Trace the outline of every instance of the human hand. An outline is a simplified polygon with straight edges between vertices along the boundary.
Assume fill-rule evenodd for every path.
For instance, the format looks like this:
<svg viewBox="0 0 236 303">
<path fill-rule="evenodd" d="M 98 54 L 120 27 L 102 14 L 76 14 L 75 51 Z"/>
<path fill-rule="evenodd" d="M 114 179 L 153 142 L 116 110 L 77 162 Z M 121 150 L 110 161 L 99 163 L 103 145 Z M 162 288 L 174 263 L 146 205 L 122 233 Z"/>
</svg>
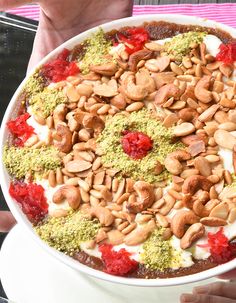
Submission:
<svg viewBox="0 0 236 303">
<path fill-rule="evenodd" d="M 68 1 L 60 0 L 40 0 L 36 2 L 40 4 L 41 10 L 39 24 L 35 39 L 33 50 L 29 64 L 29 69 L 36 64 L 47 54 L 59 45 L 70 38 L 88 29 L 106 22 L 113 20 L 130 16 L 132 12 L 133 0 L 118 0 L 114 1 L 108 0 L 66 0 Z M 8 9 L 15 6 L 34 2 L 36 1 L 18 0 L 0 0 L 0 10 Z"/>
<path fill-rule="evenodd" d="M 192 294 L 182 294 L 180 300 L 181 303 L 236 303 L 236 282 L 217 282 L 213 283 L 197 287 L 194 288 Z"/>
<path fill-rule="evenodd" d="M 9 211 L 0 211 L 0 232 L 8 232 L 16 223 L 16 221 L 12 215 Z"/>
</svg>

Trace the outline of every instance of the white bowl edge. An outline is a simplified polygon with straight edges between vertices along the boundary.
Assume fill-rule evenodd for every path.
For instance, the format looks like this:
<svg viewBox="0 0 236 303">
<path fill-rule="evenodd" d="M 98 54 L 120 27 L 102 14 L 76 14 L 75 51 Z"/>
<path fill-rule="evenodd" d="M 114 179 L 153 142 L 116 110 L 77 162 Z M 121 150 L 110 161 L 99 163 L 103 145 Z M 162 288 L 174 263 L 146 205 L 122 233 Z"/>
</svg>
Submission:
<svg viewBox="0 0 236 303">
<path fill-rule="evenodd" d="M 37 243 L 50 254 L 54 256 L 61 261 L 72 268 L 97 278 L 111 282 L 136 286 L 147 287 L 170 286 L 185 284 L 195 282 L 213 277 L 226 272 L 236 267 L 236 259 L 218 266 L 195 274 L 175 278 L 157 279 L 147 279 L 129 278 L 114 276 L 105 273 L 91 268 L 82 264 L 75 260 L 61 253 L 50 247 L 41 240 L 34 231 L 30 223 L 20 209 L 20 208 L 11 197 L 8 191 L 10 178 L 1 160 L 0 173 L 0 177 L 2 189 L 5 198 L 11 211 L 16 219 Z M 30 73 L 24 80 L 18 88 L 12 98 L 4 115 L 1 126 L 0 143 L 1 157 L 8 133 L 7 129 L 4 127 L 11 116 L 20 93 L 28 77 L 39 67 L 50 59 L 54 57 L 66 47 L 70 49 L 87 38 L 100 27 L 106 32 L 114 29 L 118 29 L 125 26 L 135 26 L 142 25 L 143 22 L 160 21 L 173 22 L 173 23 L 197 25 L 208 27 L 218 28 L 227 32 L 236 38 L 236 30 L 228 26 L 213 21 L 191 16 L 164 14 L 154 14 L 152 15 L 145 15 L 121 19 L 110 22 L 86 31 L 67 41 L 58 47 L 45 57 Z"/>
</svg>

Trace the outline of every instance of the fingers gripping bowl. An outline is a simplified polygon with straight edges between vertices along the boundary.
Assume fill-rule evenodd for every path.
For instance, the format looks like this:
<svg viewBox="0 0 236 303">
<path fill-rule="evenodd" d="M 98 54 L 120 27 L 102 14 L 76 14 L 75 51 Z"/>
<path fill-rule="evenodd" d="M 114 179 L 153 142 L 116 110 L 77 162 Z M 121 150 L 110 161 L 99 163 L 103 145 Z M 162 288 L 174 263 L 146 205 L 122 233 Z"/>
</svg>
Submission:
<svg viewBox="0 0 236 303">
<path fill-rule="evenodd" d="M 235 183 L 236 155 L 236 127 L 234 63 L 236 59 L 235 31 L 225 26 L 191 17 L 167 15 L 136 17 L 112 22 L 84 33 L 70 40 L 46 57 L 32 74 L 24 81 L 15 94 L 4 117 L 1 136 L 3 158 L 2 179 L 3 191 L 10 208 L 17 219 L 45 249 L 71 267 L 100 278 L 120 283 L 144 286 L 172 285 L 190 282 L 216 275 L 235 267 L 236 205 Z"/>
</svg>

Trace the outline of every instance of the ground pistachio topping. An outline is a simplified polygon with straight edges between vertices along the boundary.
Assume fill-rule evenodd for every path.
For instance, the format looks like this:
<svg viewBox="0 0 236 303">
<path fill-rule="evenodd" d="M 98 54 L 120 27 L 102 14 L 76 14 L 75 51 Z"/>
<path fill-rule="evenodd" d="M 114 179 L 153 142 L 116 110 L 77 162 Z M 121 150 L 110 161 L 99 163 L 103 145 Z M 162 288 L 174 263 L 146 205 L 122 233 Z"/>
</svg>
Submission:
<svg viewBox="0 0 236 303">
<path fill-rule="evenodd" d="M 86 51 L 81 63 L 80 64 L 80 68 L 84 74 L 88 73 L 89 71 L 89 66 L 92 65 L 99 65 L 107 63 L 111 60 L 107 58 L 107 55 L 112 45 L 111 41 L 108 41 L 105 36 L 105 34 L 102 28 L 100 28 L 97 32 L 93 34 L 90 38 L 86 40 L 84 44 L 86 49 Z"/>
<path fill-rule="evenodd" d="M 141 111 L 131 113 L 128 117 L 120 113 L 107 120 L 105 128 L 99 137 L 97 141 L 102 152 L 102 161 L 105 166 L 110 166 L 120 171 L 119 176 L 128 176 L 135 180 L 143 180 L 152 183 L 162 181 L 168 179 L 169 175 L 166 169 L 160 175 L 155 175 L 154 169 L 158 160 L 162 165 L 167 155 L 175 150 L 184 148 L 183 144 L 179 142 L 175 143 L 172 142 L 173 136 L 173 132 L 172 128 L 166 128 L 146 109 L 139 110 Z M 142 132 L 150 137 L 153 141 L 153 147 L 144 158 L 137 160 L 133 159 L 124 152 L 121 144 L 122 132 L 126 130 Z"/>
<path fill-rule="evenodd" d="M 31 75 L 24 86 L 24 89 L 23 89 L 26 93 L 28 95 L 32 96 L 37 94 L 43 91 L 45 85 L 44 83 L 44 79 L 40 76 L 38 72 L 37 71 L 32 75 Z"/>
<path fill-rule="evenodd" d="M 35 228 L 36 232 L 41 238 L 43 240 L 52 247 L 66 254 L 71 255 L 80 250 L 80 243 L 94 239 L 100 227 L 100 225 L 97 219 L 91 220 L 86 217 L 86 215 L 81 212 L 76 212 L 71 210 L 66 217 L 62 217 L 58 218 L 54 217 L 49 217 Z"/>
<path fill-rule="evenodd" d="M 39 93 L 32 96 L 29 101 L 29 106 L 30 104 L 33 112 L 34 113 L 40 115 L 45 118 L 52 114 L 57 105 L 64 103 L 67 103 L 67 98 L 62 91 L 60 91 L 53 89 L 53 90 L 45 88 L 42 92 L 39 92 Z"/>
<path fill-rule="evenodd" d="M 204 32 L 195 32 L 191 31 L 186 33 L 177 35 L 175 36 L 169 41 L 164 44 L 164 48 L 167 53 L 174 56 L 177 61 L 181 61 L 182 57 L 188 54 L 194 45 L 199 44 L 203 42 L 203 38 L 208 34 Z"/>
<path fill-rule="evenodd" d="M 143 251 L 140 256 L 143 264 L 148 268 L 152 270 L 156 270 L 163 271 L 166 269 L 179 266 L 181 261 L 181 257 L 179 253 L 172 247 L 170 240 L 164 241 L 162 237 L 165 228 L 159 228 L 154 231 L 150 237 L 143 245 Z"/>
<path fill-rule="evenodd" d="M 12 146 L 11 147 L 5 146 L 3 154 L 3 162 L 10 175 L 11 175 L 19 179 L 23 178 L 29 174 L 30 174 L 36 178 L 42 176 L 46 172 L 50 170 L 56 170 L 56 168 L 61 166 L 61 158 L 59 157 L 59 153 L 57 149 L 53 146 L 49 147 L 34 148 L 26 147 L 22 147 L 20 148 Z"/>
</svg>

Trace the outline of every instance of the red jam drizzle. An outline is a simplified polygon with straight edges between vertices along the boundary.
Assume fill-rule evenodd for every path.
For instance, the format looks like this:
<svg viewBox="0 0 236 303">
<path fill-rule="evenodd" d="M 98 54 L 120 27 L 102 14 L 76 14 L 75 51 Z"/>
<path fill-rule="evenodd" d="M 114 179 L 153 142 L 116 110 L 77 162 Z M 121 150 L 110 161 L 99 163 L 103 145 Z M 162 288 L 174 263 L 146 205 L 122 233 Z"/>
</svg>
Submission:
<svg viewBox="0 0 236 303">
<path fill-rule="evenodd" d="M 120 276 L 124 276 L 132 272 L 137 269 L 138 265 L 137 261 L 131 259 L 130 256 L 131 254 L 124 249 L 123 248 L 118 251 L 114 251 L 112 245 L 108 244 L 103 244 L 99 246 L 99 250 L 102 254 L 102 262 L 103 260 L 105 266 L 105 270 L 104 271 L 112 275 Z"/>
<path fill-rule="evenodd" d="M 125 34 L 121 33 L 118 34 L 118 37 L 121 42 L 125 43 L 125 49 L 128 54 L 131 54 L 140 50 L 143 49 L 144 44 L 149 40 L 149 35 L 147 31 L 143 28 L 130 28 L 132 29 L 127 29 L 125 32 Z"/>
<path fill-rule="evenodd" d="M 41 70 L 42 75 L 50 81 L 53 82 L 58 82 L 64 80 L 69 76 L 72 76 L 80 72 L 79 68 L 76 63 L 75 61 L 70 62 L 68 60 L 70 53 L 69 49 L 64 49 L 55 59 L 48 63 L 44 64 Z"/>
<path fill-rule="evenodd" d="M 223 230 L 223 228 L 220 228 L 218 232 L 214 233 L 208 233 L 208 242 L 207 247 L 209 248 L 211 255 L 212 260 L 218 264 L 226 263 L 232 259 L 236 256 L 236 243 L 230 243 L 228 238 L 224 235 Z"/>
<path fill-rule="evenodd" d="M 218 54 L 216 55 L 216 59 L 225 63 L 226 64 L 232 64 L 235 60 L 236 62 L 236 42 L 232 43 L 226 44 L 221 44 L 219 48 L 220 50 Z"/>
<path fill-rule="evenodd" d="M 136 160 L 141 159 L 146 156 L 148 152 L 152 149 L 153 145 L 153 143 L 151 139 L 145 134 L 141 132 L 133 131 L 125 131 L 121 134 L 123 134 L 121 141 L 122 146 L 125 153 L 131 157 Z"/>
<path fill-rule="evenodd" d="M 24 213 L 28 218 L 31 222 L 35 224 L 42 220 L 47 214 L 48 212 L 48 206 L 45 195 L 44 194 L 44 188 L 40 185 L 32 183 L 27 184 L 23 182 L 11 182 L 9 190 L 11 197 L 15 199 L 21 206 Z"/>
<path fill-rule="evenodd" d="M 33 133 L 34 135 L 34 128 L 31 126 L 27 124 L 27 121 L 30 116 L 30 114 L 28 113 L 26 113 L 19 116 L 14 120 L 10 120 L 7 124 L 7 126 L 10 131 L 16 138 L 13 143 L 17 146 L 23 146 L 24 144 Z"/>
</svg>

